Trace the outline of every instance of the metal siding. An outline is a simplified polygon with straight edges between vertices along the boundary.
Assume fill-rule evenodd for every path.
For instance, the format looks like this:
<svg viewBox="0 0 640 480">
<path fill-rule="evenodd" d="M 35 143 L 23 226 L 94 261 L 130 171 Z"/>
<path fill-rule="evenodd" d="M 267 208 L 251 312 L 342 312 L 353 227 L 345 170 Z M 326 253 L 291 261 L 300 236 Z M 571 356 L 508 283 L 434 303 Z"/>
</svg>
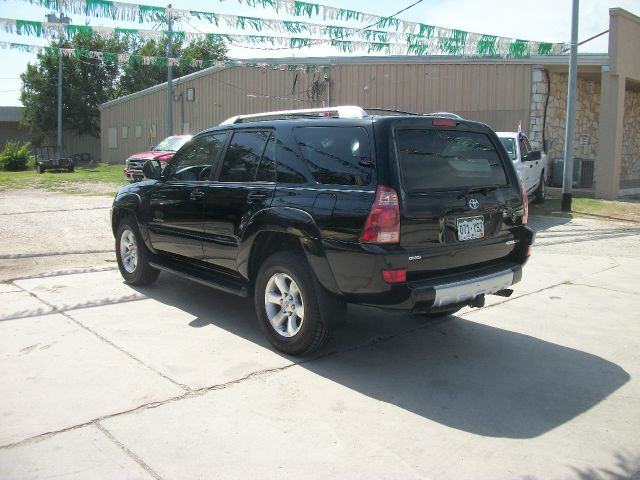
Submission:
<svg viewBox="0 0 640 480">
<path fill-rule="evenodd" d="M 523 130 L 528 132 L 531 95 L 531 65 L 512 63 L 406 63 L 371 64 L 360 63 L 333 65 L 327 73 L 331 82 L 330 105 L 356 105 L 423 112 L 450 111 L 471 119 L 487 123 L 497 130 L 514 130 L 521 120 Z M 181 134 L 183 121 L 190 124 L 191 134 L 216 125 L 225 119 L 238 114 L 282 109 L 318 106 L 321 102 L 312 102 L 307 93 L 313 86 L 314 72 L 258 69 L 235 67 L 174 83 L 174 131 Z M 153 143 L 159 142 L 165 135 L 166 90 L 160 89 L 125 101 L 106 106 L 101 110 L 102 160 L 121 164 L 130 154 L 147 149 L 149 145 L 148 133 L 152 123 L 157 123 L 157 137 Z M 109 127 L 118 127 L 118 149 L 106 149 L 106 132 Z M 184 120 L 181 115 L 180 94 L 186 96 L 186 90 L 191 87 L 195 89 L 195 102 L 184 101 Z M 129 126 L 129 139 L 121 139 L 121 126 Z M 142 138 L 135 138 L 136 124 L 142 125 Z M 315 79 L 322 82 L 323 74 L 319 73 Z M 293 92 L 293 83 L 297 74 L 298 78 Z M 325 90 L 318 100 L 325 100 Z"/>
</svg>

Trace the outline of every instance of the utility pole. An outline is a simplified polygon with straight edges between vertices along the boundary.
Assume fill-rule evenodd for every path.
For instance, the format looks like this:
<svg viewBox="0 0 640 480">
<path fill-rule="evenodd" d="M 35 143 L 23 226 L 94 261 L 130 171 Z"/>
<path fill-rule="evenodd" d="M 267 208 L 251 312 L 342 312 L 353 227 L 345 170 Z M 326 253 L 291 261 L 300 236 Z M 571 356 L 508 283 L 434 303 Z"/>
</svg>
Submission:
<svg viewBox="0 0 640 480">
<path fill-rule="evenodd" d="M 166 137 L 173 135 L 173 103 L 172 80 L 173 75 L 171 62 L 172 54 L 172 5 L 169 4 L 166 11 L 168 22 L 168 31 L 167 54 L 168 61 L 167 70 L 167 123 Z"/>
<path fill-rule="evenodd" d="M 58 155 L 61 156 L 62 148 L 62 54 L 60 50 L 58 52 L 58 70 L 57 93 L 57 134 L 56 143 Z M 62 2 L 58 2 L 58 9 L 59 17 L 54 13 L 46 15 L 47 23 L 54 23 L 66 25 L 70 23 L 71 19 L 68 17 L 63 15 L 61 8 L 62 8 Z M 63 37 L 63 33 L 60 33 L 59 41 L 61 41 Z"/>
<path fill-rule="evenodd" d="M 577 60 L 579 0 L 573 0 L 572 7 L 571 44 L 569 69 L 568 88 L 564 156 L 564 169 L 562 193 L 561 210 L 567 212 L 571 211 L 572 196 L 574 152 L 573 146 L 575 123 L 577 78 Z"/>
</svg>

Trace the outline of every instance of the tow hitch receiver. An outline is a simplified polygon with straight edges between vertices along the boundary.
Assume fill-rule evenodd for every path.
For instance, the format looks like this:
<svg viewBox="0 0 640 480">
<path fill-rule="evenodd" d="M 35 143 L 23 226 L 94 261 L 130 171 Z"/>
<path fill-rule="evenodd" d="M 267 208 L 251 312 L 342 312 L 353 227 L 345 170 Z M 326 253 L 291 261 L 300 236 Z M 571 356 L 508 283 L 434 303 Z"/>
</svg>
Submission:
<svg viewBox="0 0 640 480">
<path fill-rule="evenodd" d="M 485 296 L 486 295 L 482 294 L 476 297 L 471 301 L 470 301 L 468 305 L 472 307 L 479 308 L 480 308 L 484 307 L 485 303 Z"/>
</svg>

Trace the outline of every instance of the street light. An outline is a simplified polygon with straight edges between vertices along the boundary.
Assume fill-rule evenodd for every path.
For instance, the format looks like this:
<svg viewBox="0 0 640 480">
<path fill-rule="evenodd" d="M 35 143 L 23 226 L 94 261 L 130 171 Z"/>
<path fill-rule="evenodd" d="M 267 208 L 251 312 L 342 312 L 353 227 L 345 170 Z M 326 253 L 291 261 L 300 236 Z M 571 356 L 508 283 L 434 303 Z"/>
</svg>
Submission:
<svg viewBox="0 0 640 480">
<path fill-rule="evenodd" d="M 57 145 L 58 155 L 61 156 L 62 140 L 62 54 L 60 50 L 58 52 L 58 74 L 57 97 Z M 59 10 L 59 17 L 55 13 L 47 14 L 45 17 L 48 23 L 53 23 L 67 25 L 71 22 L 71 18 L 62 14 L 63 13 Z M 62 33 L 59 38 L 62 39 Z M 60 2 L 59 4 L 59 8 L 60 10 Z"/>
</svg>

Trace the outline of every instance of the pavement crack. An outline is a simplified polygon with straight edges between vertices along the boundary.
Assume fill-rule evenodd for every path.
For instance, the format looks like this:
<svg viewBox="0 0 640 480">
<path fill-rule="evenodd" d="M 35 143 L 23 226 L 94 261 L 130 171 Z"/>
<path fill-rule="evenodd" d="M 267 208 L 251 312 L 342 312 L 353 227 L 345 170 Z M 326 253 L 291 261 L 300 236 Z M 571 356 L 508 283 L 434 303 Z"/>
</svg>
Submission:
<svg viewBox="0 0 640 480">
<path fill-rule="evenodd" d="M 156 480 L 162 480 L 162 477 L 156 472 L 145 462 L 137 455 L 131 451 L 128 447 L 121 442 L 107 429 L 97 420 L 94 424 L 97 429 L 99 430 L 122 451 Z"/>
<path fill-rule="evenodd" d="M 147 369 L 155 373 L 179 388 L 186 392 L 190 392 L 191 388 L 187 385 L 179 383 L 170 377 L 139 359 L 129 352 L 117 345 L 113 342 L 75 319 L 64 310 L 59 308 L 30 291 L 14 283 L 19 288 L 40 302 L 46 305 L 52 309 L 52 313 L 60 314 L 68 320 L 82 329 L 92 334 L 103 342 L 127 356 Z"/>
<path fill-rule="evenodd" d="M 569 282 L 568 285 L 573 286 L 579 286 L 592 288 L 606 291 L 613 292 L 625 295 L 632 295 L 639 296 L 640 292 L 636 292 L 624 291 L 606 287 L 576 282 Z"/>
</svg>

